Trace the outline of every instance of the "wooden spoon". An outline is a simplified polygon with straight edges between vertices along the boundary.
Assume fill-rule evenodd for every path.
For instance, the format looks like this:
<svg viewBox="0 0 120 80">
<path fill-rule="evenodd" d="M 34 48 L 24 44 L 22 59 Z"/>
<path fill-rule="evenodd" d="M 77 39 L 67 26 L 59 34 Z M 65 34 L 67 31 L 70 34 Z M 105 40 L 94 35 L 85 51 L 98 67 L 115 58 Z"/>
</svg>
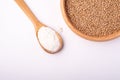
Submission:
<svg viewBox="0 0 120 80">
<path fill-rule="evenodd" d="M 36 32 L 36 36 L 38 40 L 39 43 L 44 50 L 49 53 L 55 53 L 61 50 L 63 46 L 63 41 L 60 35 L 56 32 L 54 33 L 56 34 L 58 39 L 59 39 L 59 44 L 60 44 L 58 49 L 53 51 L 49 50 L 44 47 L 45 46 L 41 44 L 39 39 L 38 38 L 38 32 L 40 28 L 41 30 L 41 26 L 43 29 L 43 27 L 47 27 L 47 26 L 40 22 L 33 13 L 24 1 L 25 0 L 15 0 L 15 1 L 20 7 L 28 17 L 32 22 L 34 25 L 35 30 Z M 54 30 L 50 28 L 53 32 Z M 48 26 L 48 28 L 49 28 L 49 27 Z M 52 46 L 52 45 L 51 44 L 51 46 Z"/>
</svg>

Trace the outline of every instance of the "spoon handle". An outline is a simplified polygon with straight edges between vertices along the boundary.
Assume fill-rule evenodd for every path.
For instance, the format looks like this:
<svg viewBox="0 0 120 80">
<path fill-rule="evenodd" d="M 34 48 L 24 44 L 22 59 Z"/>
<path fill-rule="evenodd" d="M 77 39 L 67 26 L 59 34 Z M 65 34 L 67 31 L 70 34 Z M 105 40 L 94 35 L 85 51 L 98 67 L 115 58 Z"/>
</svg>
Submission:
<svg viewBox="0 0 120 80">
<path fill-rule="evenodd" d="M 39 21 L 33 13 L 25 2 L 24 0 L 15 0 L 15 1 L 24 12 L 32 22 L 34 24 L 36 31 L 39 27 L 43 26 L 43 24 L 39 22 Z"/>
</svg>

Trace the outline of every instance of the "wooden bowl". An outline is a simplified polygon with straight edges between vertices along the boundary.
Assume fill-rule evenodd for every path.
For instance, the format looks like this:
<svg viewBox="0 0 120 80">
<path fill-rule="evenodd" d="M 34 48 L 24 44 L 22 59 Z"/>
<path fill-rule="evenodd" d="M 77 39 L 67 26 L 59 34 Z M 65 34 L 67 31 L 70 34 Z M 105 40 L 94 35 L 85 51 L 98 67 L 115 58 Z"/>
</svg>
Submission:
<svg viewBox="0 0 120 80">
<path fill-rule="evenodd" d="M 118 7 L 120 7 L 120 2 L 118 3 L 117 2 L 109 2 L 109 1 L 112 1 L 112 0 L 105 0 L 105 1 L 108 1 L 108 2 L 103 2 L 104 0 L 97 0 L 97 1 L 101 1 L 100 4 L 102 3 L 103 7 L 102 8 L 100 8 L 103 12 L 107 12 L 107 14 L 105 16 L 108 16 L 108 18 L 105 19 L 108 20 L 109 23 L 108 24 L 109 26 L 103 26 L 103 29 L 104 27 L 108 28 L 106 29 L 106 32 L 109 31 L 112 31 L 108 33 L 112 33 L 110 34 L 109 35 L 106 33 L 107 35 L 104 34 L 105 35 L 99 36 L 99 34 L 98 34 L 98 36 L 95 34 L 96 36 L 93 36 L 94 34 L 92 34 L 92 36 L 91 35 L 88 35 L 84 33 L 83 32 L 87 30 L 84 29 L 84 31 L 82 32 L 82 30 L 78 30 L 77 26 L 74 24 L 74 22 L 72 22 L 72 18 L 68 15 L 68 11 L 69 10 L 67 6 L 69 6 L 69 4 L 67 4 L 67 1 L 69 1 L 70 2 L 70 1 L 73 1 L 73 2 L 69 3 L 72 4 L 72 9 L 74 7 L 75 10 L 77 11 L 78 9 L 75 8 L 76 6 L 77 5 L 77 7 L 79 6 L 77 4 L 74 4 L 75 1 L 77 2 L 78 1 L 78 3 L 80 3 L 80 1 L 86 2 L 85 1 L 88 1 L 89 2 L 89 1 L 93 1 L 93 0 L 61 0 L 61 9 L 62 9 L 62 14 L 63 14 L 64 19 L 67 24 L 72 31 L 75 32 L 78 35 L 86 39 L 88 39 L 88 40 L 93 40 L 93 41 L 106 41 L 106 40 L 110 40 L 115 38 L 119 36 L 120 36 L 120 25 L 119 24 L 120 24 L 120 8 L 118 8 Z M 96 6 L 95 3 L 93 2 L 93 5 L 92 4 L 88 4 L 88 8 L 89 10 L 94 10 L 94 9 L 91 9 L 89 8 L 90 6 L 91 8 L 96 8 L 94 6 Z M 102 27 L 103 23 L 101 23 L 101 24 L 99 23 L 99 26 L 97 26 L 98 28 L 96 28 L 96 30 L 93 30 L 97 32 L 97 30 L 99 27 Z M 87 6 L 84 6 L 84 8 L 81 8 L 81 6 L 79 7 L 79 9 L 87 9 Z M 97 10 L 98 12 L 100 12 L 100 14 L 102 14 L 102 12 Z M 101 16 L 104 16 L 104 14 L 103 15 L 100 15 L 100 17 L 105 18 Z M 109 19 L 109 17 L 112 17 L 111 15 L 113 15 L 113 18 L 111 18 Z M 79 21 L 80 26 L 82 23 Z M 84 13 L 83 15 L 88 15 Z M 114 25 L 115 25 L 115 30 L 114 30 Z M 95 11 L 93 11 L 93 14 L 94 14 Z M 102 33 L 102 32 L 99 31 L 99 33 Z M 79 14 L 83 12 L 79 12 Z M 115 11 L 118 13 L 116 14 Z M 109 12 L 110 16 L 108 15 Z M 101 21 L 102 22 L 102 19 L 100 19 Z M 93 22 L 96 22 L 93 20 Z M 114 22 L 114 25 L 112 24 Z M 109 27 L 111 26 L 112 28 Z M 94 0 L 95 2 L 96 0 Z M 92 5 L 93 7 L 91 7 Z M 98 8 L 99 6 L 97 6 Z M 105 6 L 107 6 L 106 8 Z M 107 11 L 107 9 L 109 10 Z M 96 14 L 95 16 L 97 16 Z M 87 16 L 86 18 L 88 18 Z M 112 22 L 110 23 L 110 21 Z M 99 4 L 96 2 L 96 3 Z M 114 7 L 114 8 L 111 8 Z M 117 9 L 116 9 L 117 6 Z M 94 15 L 91 15 L 94 16 Z M 81 18 L 81 17 L 78 17 Z M 99 16 L 98 19 L 99 19 Z M 112 19 L 112 20 L 109 20 Z M 96 24 L 96 23 L 93 23 Z M 107 4 L 107 3 L 109 3 Z M 115 6 L 115 5 L 117 5 Z M 105 11 L 104 10 L 105 9 Z M 111 11 L 111 13 L 110 12 Z M 90 25 L 88 24 L 88 25 Z M 109 29 L 107 30 L 107 29 Z M 114 1 L 114 0 L 113 0 Z M 91 2 L 92 3 L 92 2 Z M 105 4 L 104 3 L 105 3 Z M 82 5 L 82 4 L 81 4 Z M 103 4 L 104 4 L 104 5 Z M 83 6 L 82 7 L 83 7 Z M 110 7 L 111 6 L 111 7 Z M 105 8 L 104 7 L 105 7 Z M 115 8 L 115 9 L 114 8 Z M 113 11 L 112 10 L 113 10 Z M 118 12 L 117 11 L 118 11 Z M 70 13 L 69 13 L 70 14 Z M 77 14 L 78 15 L 78 14 Z M 76 17 L 77 18 L 77 17 Z M 78 19 L 79 20 L 79 19 Z M 104 20 L 104 19 L 103 19 Z M 116 20 L 117 19 L 117 20 Z M 87 22 L 87 21 L 86 21 Z M 81 24 L 80 23 L 81 23 Z M 86 24 L 87 25 L 87 24 Z M 112 25 L 111 25 L 112 24 Z M 112 28 L 113 28 L 113 29 Z M 116 31 L 115 31 L 116 30 Z M 103 33 L 104 33 L 104 32 Z"/>
</svg>

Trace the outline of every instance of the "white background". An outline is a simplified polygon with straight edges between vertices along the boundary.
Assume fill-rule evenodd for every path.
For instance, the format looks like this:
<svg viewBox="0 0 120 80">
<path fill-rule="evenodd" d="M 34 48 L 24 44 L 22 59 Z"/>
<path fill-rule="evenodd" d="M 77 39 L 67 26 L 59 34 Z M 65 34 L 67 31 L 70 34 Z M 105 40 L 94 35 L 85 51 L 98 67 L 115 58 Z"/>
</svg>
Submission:
<svg viewBox="0 0 120 80">
<path fill-rule="evenodd" d="M 64 20 L 61 13 L 60 4 L 60 0 L 26 0 L 26 2 L 40 21 L 47 25 L 51 27 L 60 33 L 63 38 L 64 42 L 64 46 L 61 52 L 58 53 L 53 55 L 47 53 L 43 51 L 38 43 L 35 35 L 35 31 L 32 23 L 18 6 L 15 2 L 14 0 L 0 0 L 0 80 L 120 80 L 120 38 L 105 42 L 95 42 L 86 40 L 78 36 L 71 31 L 64 21 Z M 63 31 L 59 31 L 62 27 Z"/>
</svg>

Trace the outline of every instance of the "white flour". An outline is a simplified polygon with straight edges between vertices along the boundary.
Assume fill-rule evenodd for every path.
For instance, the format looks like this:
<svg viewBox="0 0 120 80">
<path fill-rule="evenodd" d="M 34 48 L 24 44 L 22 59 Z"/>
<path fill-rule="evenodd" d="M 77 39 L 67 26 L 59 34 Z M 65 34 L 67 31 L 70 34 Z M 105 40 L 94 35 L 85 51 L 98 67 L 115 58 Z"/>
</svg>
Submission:
<svg viewBox="0 0 120 80">
<path fill-rule="evenodd" d="M 38 32 L 38 38 L 41 45 L 47 50 L 52 52 L 56 52 L 60 47 L 60 42 L 58 37 L 55 31 L 48 27 L 41 27 Z"/>
</svg>

